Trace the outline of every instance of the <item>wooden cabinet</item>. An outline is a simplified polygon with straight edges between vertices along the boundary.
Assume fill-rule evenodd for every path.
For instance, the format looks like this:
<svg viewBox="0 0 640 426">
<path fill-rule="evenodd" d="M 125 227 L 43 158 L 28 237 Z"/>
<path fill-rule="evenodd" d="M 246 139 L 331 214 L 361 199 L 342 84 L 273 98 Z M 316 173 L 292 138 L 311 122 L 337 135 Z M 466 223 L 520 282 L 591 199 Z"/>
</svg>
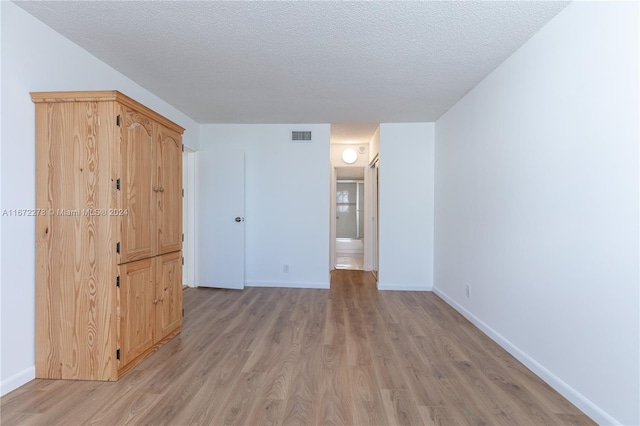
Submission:
<svg viewBox="0 0 640 426">
<path fill-rule="evenodd" d="M 120 279 L 118 313 L 120 336 L 120 360 L 123 365 L 128 365 L 170 334 L 180 327 L 182 319 L 182 260 L 181 251 L 119 265 L 119 275 Z"/>
<path fill-rule="evenodd" d="M 154 126 L 151 120 L 137 111 L 125 108 L 123 112 L 123 135 L 121 144 L 122 154 L 122 170 L 120 183 L 122 191 L 121 200 L 122 209 L 128 213 L 122 219 L 122 245 L 120 255 L 120 262 L 124 263 L 139 259 L 147 258 L 155 255 L 156 236 L 154 219 L 155 199 L 155 193 L 153 189 L 155 185 L 155 142 L 153 136 Z"/>
<path fill-rule="evenodd" d="M 119 338 L 120 360 L 124 366 L 142 354 L 154 344 L 154 318 L 155 310 L 154 301 L 156 292 L 155 279 L 155 264 L 153 257 L 141 260 L 119 266 L 120 287 L 119 292 L 119 309 L 118 314 L 120 334 Z"/>
<path fill-rule="evenodd" d="M 175 252 L 157 257 L 156 275 L 155 280 L 155 317 L 156 321 L 154 341 L 157 342 L 163 339 L 179 326 L 182 320 L 182 258 L 180 252 Z"/>
<path fill-rule="evenodd" d="M 156 211 L 157 237 L 156 254 L 162 254 L 173 252 L 181 249 L 182 239 L 182 146 L 180 134 L 163 126 L 157 126 L 155 135 L 156 163 L 157 173 L 155 177 Z M 180 179 L 174 178 L 180 175 Z"/>
<path fill-rule="evenodd" d="M 182 323 L 182 139 L 184 129 L 144 106 L 116 91 L 96 92 L 51 92 L 31 93 L 36 109 L 36 378 L 115 380 L 179 331 Z"/>
</svg>

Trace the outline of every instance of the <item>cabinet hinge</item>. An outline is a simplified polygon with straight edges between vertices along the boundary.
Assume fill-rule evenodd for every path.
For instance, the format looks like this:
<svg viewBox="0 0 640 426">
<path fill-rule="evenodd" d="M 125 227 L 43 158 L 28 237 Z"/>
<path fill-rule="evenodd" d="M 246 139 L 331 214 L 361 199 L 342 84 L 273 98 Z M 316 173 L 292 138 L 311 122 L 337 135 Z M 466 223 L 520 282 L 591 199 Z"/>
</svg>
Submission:
<svg viewBox="0 0 640 426">
<path fill-rule="evenodd" d="M 116 190 L 120 190 L 121 188 L 121 182 L 120 178 L 117 178 L 116 181 Z"/>
<path fill-rule="evenodd" d="M 116 253 L 119 254 L 120 254 L 120 242 L 117 242 L 116 245 Z"/>
<path fill-rule="evenodd" d="M 184 233 L 182 233 L 182 242 L 184 242 Z"/>
<path fill-rule="evenodd" d="M 119 115 L 117 115 L 116 120 L 116 124 L 119 128 L 121 124 L 121 116 Z"/>
<path fill-rule="evenodd" d="M 120 276 L 117 276 L 116 279 L 116 287 L 120 287 Z"/>
<path fill-rule="evenodd" d="M 116 352 L 116 360 L 120 360 L 120 349 L 117 349 Z"/>
<path fill-rule="evenodd" d="M 184 144 L 182 144 L 182 152 L 184 152 L 185 151 L 184 146 Z"/>
<path fill-rule="evenodd" d="M 183 307 L 182 309 L 182 317 L 184 317 L 185 312 Z"/>
<path fill-rule="evenodd" d="M 182 190 L 182 197 L 184 197 L 184 187 Z"/>
<path fill-rule="evenodd" d="M 182 257 L 182 265 L 184 265 L 184 257 Z"/>
</svg>

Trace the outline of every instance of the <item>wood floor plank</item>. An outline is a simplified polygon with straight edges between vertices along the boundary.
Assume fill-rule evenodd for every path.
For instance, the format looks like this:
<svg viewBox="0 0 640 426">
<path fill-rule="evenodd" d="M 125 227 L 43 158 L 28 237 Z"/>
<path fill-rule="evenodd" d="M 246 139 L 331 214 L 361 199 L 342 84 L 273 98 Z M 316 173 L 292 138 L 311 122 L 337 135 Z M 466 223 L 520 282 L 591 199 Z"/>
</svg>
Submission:
<svg viewBox="0 0 640 426">
<path fill-rule="evenodd" d="M 42 425 L 47 424 L 48 420 L 46 415 L 43 415 L 32 413 L 15 412 L 5 417 L 6 416 L 1 416 L 1 424 L 7 426 L 38 426 Z"/>
<path fill-rule="evenodd" d="M 328 302 L 325 315 L 325 343 L 323 347 L 319 389 L 320 389 L 316 413 L 315 424 L 339 425 L 348 424 L 354 424 L 353 411 L 353 390 L 351 385 L 347 384 L 349 379 L 349 363 L 348 351 L 349 345 L 358 345 L 357 340 L 362 338 L 362 335 L 352 341 L 346 328 L 350 326 L 348 316 L 353 315 L 355 306 L 348 307 L 344 302 L 346 288 L 343 281 L 335 280 L 329 293 Z M 353 317 L 350 324 L 353 325 Z"/>
<path fill-rule="evenodd" d="M 2 425 L 114 425 L 137 424 L 170 425 L 420 425 L 593 425 L 592 421 L 432 292 L 378 292 L 372 274 L 356 271 L 332 271 L 330 290 L 275 288 L 248 288 L 244 290 L 189 289 L 184 292 L 185 316 L 181 333 L 115 383 L 36 379 L 0 398 L 0 412 Z"/>
<path fill-rule="evenodd" d="M 247 424 L 258 426 L 273 426 L 282 424 L 283 412 L 284 408 L 282 400 L 271 400 L 261 399 L 256 401 L 249 417 L 249 420 Z"/>
<path fill-rule="evenodd" d="M 439 407 L 431 407 L 419 406 L 418 408 L 424 424 L 428 426 L 439 426 L 462 425 L 467 425 L 472 424 L 467 417 L 461 415 L 460 411 L 452 408 L 437 406 Z"/>
<path fill-rule="evenodd" d="M 332 425 L 338 425 L 353 424 L 352 403 L 352 388 L 344 383 L 348 379 L 349 375 L 348 364 L 345 345 L 324 345 L 322 352 L 322 363 L 319 377 L 318 392 L 318 396 L 316 400 L 315 419 L 315 424 Z"/>
<path fill-rule="evenodd" d="M 352 388 L 354 417 L 355 423 L 361 425 L 389 425 L 390 422 L 385 410 L 381 390 L 378 385 L 375 374 L 371 366 L 349 366 L 349 379 Z"/>
<path fill-rule="evenodd" d="M 292 386 L 287 394 L 283 424 L 306 424 L 316 416 L 314 401 L 318 396 L 317 382 L 319 379 L 322 349 L 324 314 L 326 307 L 326 291 L 318 290 L 310 290 L 302 294 L 292 316 L 292 324 L 295 330 L 294 335 L 294 343 L 300 345 L 300 356 L 294 372 Z"/>
<path fill-rule="evenodd" d="M 248 424 L 248 420 L 251 414 L 252 403 L 257 399 L 257 391 L 261 388 L 264 381 L 264 373 L 251 372 L 249 373 L 240 373 L 235 386 L 231 388 L 229 393 L 230 397 L 226 402 L 224 408 L 219 411 L 218 415 L 214 418 L 212 423 L 218 425 L 241 425 Z"/>
<path fill-rule="evenodd" d="M 386 329 L 390 337 L 395 355 L 403 371 L 405 380 L 412 392 L 418 405 L 429 406 L 444 406 L 453 396 L 445 388 L 446 380 L 439 379 L 439 375 L 433 371 L 431 364 L 426 360 L 422 356 L 411 342 L 401 323 L 397 324 L 387 324 Z M 429 382 L 431 386 L 424 386 L 424 382 Z"/>
<path fill-rule="evenodd" d="M 384 319 L 379 313 L 383 309 L 374 286 L 370 285 L 371 291 L 360 296 L 367 301 L 368 309 L 363 313 L 365 320 L 365 325 L 372 357 L 372 362 L 380 387 L 384 389 L 403 390 L 408 389 L 408 383 L 398 358 L 393 348 L 393 344 L 386 329 Z"/>
<path fill-rule="evenodd" d="M 115 424 L 122 425 L 134 425 L 138 423 L 140 418 L 156 407 L 162 395 L 149 393 L 127 392 L 121 398 L 116 407 L 112 406 L 106 406 L 93 415 L 89 421 L 81 424 L 94 425 L 104 425 L 106 426 Z M 65 420 L 62 424 L 71 424 Z"/>
<path fill-rule="evenodd" d="M 424 423 L 419 410 L 408 390 L 381 389 L 381 393 L 383 400 L 385 410 L 390 424 L 397 425 L 419 425 Z"/>
<path fill-rule="evenodd" d="M 243 367 L 241 372 L 266 372 L 273 367 L 276 362 L 283 356 L 291 351 L 292 340 L 291 329 L 288 325 L 293 314 L 293 308 L 297 303 L 297 298 L 279 298 L 273 305 L 269 306 L 270 310 L 277 312 L 277 315 L 271 315 L 271 319 L 265 320 L 262 324 L 261 338 L 256 339 L 253 346 L 249 348 L 250 352 L 249 358 Z M 265 397 L 267 399 L 280 399 L 280 397 L 271 398 Z M 299 353 L 299 348 L 296 348 L 295 353 Z M 284 297 L 287 293 L 280 293 Z"/>
</svg>

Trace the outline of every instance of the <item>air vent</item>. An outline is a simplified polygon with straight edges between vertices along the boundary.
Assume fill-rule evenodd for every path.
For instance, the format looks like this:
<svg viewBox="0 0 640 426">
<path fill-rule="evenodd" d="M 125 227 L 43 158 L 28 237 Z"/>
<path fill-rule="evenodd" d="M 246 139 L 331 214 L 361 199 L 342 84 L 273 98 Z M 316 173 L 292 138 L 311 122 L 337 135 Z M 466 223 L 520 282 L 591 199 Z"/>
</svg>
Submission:
<svg viewBox="0 0 640 426">
<path fill-rule="evenodd" d="M 312 142 L 312 132 L 310 131 L 292 131 L 291 134 L 291 142 L 303 143 L 307 143 Z"/>
</svg>

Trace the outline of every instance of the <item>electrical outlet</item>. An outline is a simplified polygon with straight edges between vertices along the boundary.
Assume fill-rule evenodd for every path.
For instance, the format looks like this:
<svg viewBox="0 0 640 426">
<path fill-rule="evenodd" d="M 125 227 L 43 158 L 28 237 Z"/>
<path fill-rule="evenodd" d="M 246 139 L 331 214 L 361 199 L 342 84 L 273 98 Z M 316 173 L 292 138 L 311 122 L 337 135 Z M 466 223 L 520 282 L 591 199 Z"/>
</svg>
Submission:
<svg viewBox="0 0 640 426">
<path fill-rule="evenodd" d="M 283 273 L 289 273 L 289 264 L 283 264 Z"/>
<path fill-rule="evenodd" d="M 470 299 L 471 287 L 470 285 L 466 285 L 466 297 Z"/>
</svg>

